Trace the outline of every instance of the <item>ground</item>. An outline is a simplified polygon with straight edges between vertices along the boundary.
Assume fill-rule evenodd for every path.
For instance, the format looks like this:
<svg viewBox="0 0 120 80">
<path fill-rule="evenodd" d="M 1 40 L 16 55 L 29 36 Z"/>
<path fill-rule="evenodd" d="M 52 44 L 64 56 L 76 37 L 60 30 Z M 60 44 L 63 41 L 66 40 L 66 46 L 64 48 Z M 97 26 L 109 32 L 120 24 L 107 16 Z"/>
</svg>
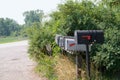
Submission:
<svg viewBox="0 0 120 80">
<path fill-rule="evenodd" d="M 19 41 L 21 42 L 8 43 L 4 44 L 0 44 L 0 80 L 46 80 L 44 79 L 39 77 L 34 71 L 34 69 L 36 65 L 36 63 L 29 59 L 27 52 L 28 46 L 28 41 Z"/>
</svg>

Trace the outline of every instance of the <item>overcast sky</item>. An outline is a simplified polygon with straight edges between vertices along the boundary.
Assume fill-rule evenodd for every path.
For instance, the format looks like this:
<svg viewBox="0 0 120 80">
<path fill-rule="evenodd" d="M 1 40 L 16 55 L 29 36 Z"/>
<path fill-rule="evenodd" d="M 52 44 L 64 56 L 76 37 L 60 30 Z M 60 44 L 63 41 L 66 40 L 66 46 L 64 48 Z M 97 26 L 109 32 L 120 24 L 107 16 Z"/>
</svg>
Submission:
<svg viewBox="0 0 120 80">
<path fill-rule="evenodd" d="M 7 18 L 5 17 L 11 18 L 15 20 L 20 24 L 23 24 L 24 22 L 24 18 L 22 14 L 26 11 L 33 10 L 37 10 L 38 9 L 43 10 L 45 14 L 48 13 L 49 13 L 54 10 L 56 9 L 58 3 L 59 3 L 63 0 L 0 0 L 0 18 Z"/>
</svg>

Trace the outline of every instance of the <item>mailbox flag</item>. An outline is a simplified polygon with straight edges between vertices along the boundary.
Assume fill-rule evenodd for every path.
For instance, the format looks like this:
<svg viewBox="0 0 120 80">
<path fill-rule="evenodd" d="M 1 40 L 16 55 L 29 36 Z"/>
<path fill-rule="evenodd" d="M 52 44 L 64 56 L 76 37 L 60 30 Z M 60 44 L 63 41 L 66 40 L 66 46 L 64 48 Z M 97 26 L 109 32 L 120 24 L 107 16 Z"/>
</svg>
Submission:
<svg viewBox="0 0 120 80">
<path fill-rule="evenodd" d="M 68 45 L 71 47 L 76 45 L 74 44 L 76 43 L 72 43 Z"/>
<path fill-rule="evenodd" d="M 91 36 L 89 35 L 85 35 L 87 36 L 82 36 L 83 39 L 90 40 L 91 38 Z"/>
</svg>

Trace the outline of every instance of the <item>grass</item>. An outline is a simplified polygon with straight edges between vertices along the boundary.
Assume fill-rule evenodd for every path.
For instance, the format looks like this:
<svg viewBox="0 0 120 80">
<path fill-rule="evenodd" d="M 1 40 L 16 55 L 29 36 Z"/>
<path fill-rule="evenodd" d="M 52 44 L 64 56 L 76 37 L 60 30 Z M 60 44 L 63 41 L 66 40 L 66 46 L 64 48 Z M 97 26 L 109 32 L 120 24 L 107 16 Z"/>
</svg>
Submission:
<svg viewBox="0 0 120 80">
<path fill-rule="evenodd" d="M 20 41 L 25 39 L 26 38 L 18 37 L 0 37 L 0 44 L 12 42 Z"/>
<path fill-rule="evenodd" d="M 45 55 L 43 59 L 41 56 L 40 60 L 36 61 L 38 62 L 38 64 L 35 69 L 35 73 L 36 71 L 40 76 L 48 78 L 48 80 L 57 80 L 57 78 L 55 74 L 54 65 L 55 64 L 53 59 L 55 58 L 47 56 L 46 57 Z"/>
<path fill-rule="evenodd" d="M 74 60 L 75 62 L 75 58 L 70 56 L 62 55 L 59 53 L 57 55 L 53 56 L 47 56 L 43 54 L 44 55 L 38 55 L 37 53 L 37 57 L 40 57 L 38 61 L 37 60 L 38 64 L 35 69 L 35 70 L 40 76 L 48 78 L 46 79 L 49 80 L 76 80 L 76 68 Z M 120 79 L 119 74 L 120 74 L 119 72 L 115 74 L 111 72 L 111 75 L 109 75 L 110 73 L 101 74 L 98 70 L 93 64 L 92 62 L 91 64 L 91 80 L 118 80 Z M 80 79 L 77 80 L 88 80 L 87 78 L 86 67 L 86 63 L 84 62 L 86 62 L 82 57 L 82 66 L 80 70 L 81 71 L 80 75 Z"/>
<path fill-rule="evenodd" d="M 54 57 L 50 56 L 52 57 L 46 56 L 44 56 L 43 60 L 41 57 L 39 61 L 38 60 L 38 65 L 37 65 L 35 70 L 40 76 L 48 78 L 48 80 L 75 80 L 76 76 L 76 72 L 74 63 L 71 62 L 68 58 L 68 57 L 62 55 L 58 55 Z"/>
<path fill-rule="evenodd" d="M 76 80 L 76 74 L 75 65 L 71 59 L 71 56 L 70 58 L 67 56 L 62 56 L 64 55 L 60 56 L 57 58 L 57 63 L 54 68 L 57 76 L 58 78 L 58 80 Z M 120 79 L 119 75 L 120 73 L 119 72 L 115 74 L 111 72 L 111 76 L 110 73 L 101 74 L 98 70 L 97 71 L 91 62 L 91 80 L 119 80 Z M 82 68 L 79 70 L 81 71 L 80 78 L 79 80 L 89 80 L 87 78 L 86 67 L 85 62 L 82 58 Z"/>
<path fill-rule="evenodd" d="M 68 58 L 68 57 L 62 55 L 57 58 L 57 63 L 54 68 L 55 68 L 55 71 L 58 77 L 58 80 L 75 80 L 76 76 L 76 71 L 74 63 L 71 62 Z"/>
</svg>

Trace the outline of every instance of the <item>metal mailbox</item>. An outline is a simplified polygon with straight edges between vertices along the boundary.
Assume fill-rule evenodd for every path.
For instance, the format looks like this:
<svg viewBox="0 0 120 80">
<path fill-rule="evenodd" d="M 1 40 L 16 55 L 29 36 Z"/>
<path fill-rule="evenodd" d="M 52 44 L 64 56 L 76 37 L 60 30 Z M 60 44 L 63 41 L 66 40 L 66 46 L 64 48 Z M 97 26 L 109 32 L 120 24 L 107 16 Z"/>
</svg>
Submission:
<svg viewBox="0 0 120 80">
<path fill-rule="evenodd" d="M 60 36 L 59 41 L 59 45 L 62 49 L 64 46 L 64 37 L 62 36 Z"/>
<path fill-rule="evenodd" d="M 61 36 L 61 35 L 56 34 L 55 39 L 56 44 L 59 45 L 59 40 Z"/>
<path fill-rule="evenodd" d="M 65 39 L 68 38 L 74 39 L 73 38 L 75 37 L 70 36 L 66 36 L 56 35 L 55 37 L 55 41 L 58 45 L 60 47 L 63 49 L 65 49 Z"/>
<path fill-rule="evenodd" d="M 74 35 L 76 39 L 77 44 L 90 44 L 94 42 L 99 43 L 103 43 L 104 41 L 104 34 L 102 30 L 76 30 L 74 34 Z"/>
<path fill-rule="evenodd" d="M 65 50 L 68 51 L 82 51 L 80 52 L 85 51 L 86 51 L 86 45 L 84 44 L 76 44 L 75 39 L 65 38 Z M 89 44 L 89 50 L 91 50 L 91 46 Z"/>
<path fill-rule="evenodd" d="M 64 47 L 64 40 L 63 42 L 64 36 L 58 35 L 55 36 L 55 41 L 59 47 Z"/>
</svg>

